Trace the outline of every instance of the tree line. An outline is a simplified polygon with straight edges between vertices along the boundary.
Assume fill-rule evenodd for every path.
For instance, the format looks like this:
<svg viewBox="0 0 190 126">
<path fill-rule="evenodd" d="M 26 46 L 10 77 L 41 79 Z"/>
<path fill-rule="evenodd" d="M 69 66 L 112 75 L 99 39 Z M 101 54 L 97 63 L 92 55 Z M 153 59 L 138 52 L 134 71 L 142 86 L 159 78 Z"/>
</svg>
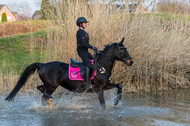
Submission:
<svg viewBox="0 0 190 126">
<path fill-rule="evenodd" d="M 133 3 L 137 2 L 136 3 L 145 5 L 146 2 L 151 2 L 150 5 L 147 5 L 148 6 L 147 8 L 151 5 L 154 6 L 152 10 L 155 11 L 155 10 L 159 12 L 167 12 L 179 14 L 183 14 L 190 15 L 190 5 L 185 3 L 183 2 L 185 1 L 171 0 L 159 0 L 159 2 L 156 2 L 156 0 L 119 0 L 122 2 L 129 3 Z M 51 10 L 52 12 L 53 7 L 52 3 L 56 1 L 55 0 L 51 0 L 51 3 L 50 0 L 42 0 L 41 4 L 41 8 L 40 12 L 42 19 L 47 19 L 49 16 Z M 90 1 L 88 0 L 81 0 L 81 2 L 86 2 L 86 3 Z M 68 0 L 71 2 L 75 2 L 78 0 Z M 112 0 L 109 2 L 113 2 L 116 0 Z"/>
</svg>

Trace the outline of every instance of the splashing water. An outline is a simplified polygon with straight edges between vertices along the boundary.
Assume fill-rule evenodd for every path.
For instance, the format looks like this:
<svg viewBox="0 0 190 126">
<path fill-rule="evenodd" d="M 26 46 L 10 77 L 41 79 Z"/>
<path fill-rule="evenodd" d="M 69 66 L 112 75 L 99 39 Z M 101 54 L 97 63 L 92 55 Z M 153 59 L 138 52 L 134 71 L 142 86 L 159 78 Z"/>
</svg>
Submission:
<svg viewBox="0 0 190 126">
<path fill-rule="evenodd" d="M 54 99 L 53 104 L 47 107 L 46 106 L 42 106 L 39 93 L 19 93 L 15 98 L 14 102 L 10 102 L 4 101 L 5 96 L 3 93 L 0 97 L 1 102 L 0 103 L 0 126 L 20 125 L 33 126 L 40 125 L 38 126 L 53 125 L 59 126 L 66 125 L 75 125 L 79 126 L 92 125 L 100 125 L 109 126 L 122 125 L 120 126 L 133 125 L 163 125 L 167 124 L 173 126 L 177 125 L 181 126 L 190 125 L 190 101 L 188 96 L 190 96 L 190 92 L 185 90 L 179 91 L 174 91 L 168 95 L 158 94 L 139 95 L 131 94 L 125 94 L 118 106 L 113 105 L 116 96 L 114 91 L 105 92 L 106 108 L 104 109 L 101 108 L 96 94 L 84 94 L 86 95 L 75 93 L 64 93 L 61 95 L 53 95 Z M 176 98 L 177 95 L 180 98 Z"/>
</svg>

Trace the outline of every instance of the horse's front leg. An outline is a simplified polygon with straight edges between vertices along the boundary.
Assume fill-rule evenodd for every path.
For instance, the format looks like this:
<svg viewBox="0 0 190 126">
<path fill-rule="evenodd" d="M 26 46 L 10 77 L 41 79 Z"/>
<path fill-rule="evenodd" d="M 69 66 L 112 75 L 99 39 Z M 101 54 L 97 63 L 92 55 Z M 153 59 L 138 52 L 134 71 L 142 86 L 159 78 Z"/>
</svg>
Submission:
<svg viewBox="0 0 190 126">
<path fill-rule="evenodd" d="M 102 89 L 107 90 L 114 88 L 118 88 L 117 92 L 117 96 L 114 100 L 114 105 L 117 105 L 121 99 L 122 97 L 122 86 L 123 85 L 114 83 L 110 83 L 108 84 Z"/>
<path fill-rule="evenodd" d="M 105 91 L 101 90 L 97 92 L 98 98 L 103 109 L 104 107 L 105 109 L 105 101 L 104 96 L 104 92 Z"/>
</svg>

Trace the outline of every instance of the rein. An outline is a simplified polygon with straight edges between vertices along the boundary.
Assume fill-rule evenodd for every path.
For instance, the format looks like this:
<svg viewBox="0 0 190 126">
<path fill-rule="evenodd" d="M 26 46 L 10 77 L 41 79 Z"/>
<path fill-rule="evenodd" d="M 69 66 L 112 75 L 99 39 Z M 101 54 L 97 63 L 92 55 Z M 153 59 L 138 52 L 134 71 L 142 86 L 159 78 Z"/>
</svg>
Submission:
<svg viewBox="0 0 190 126">
<path fill-rule="evenodd" d="M 109 59 L 116 60 L 113 58 L 111 58 L 102 52 L 97 53 L 98 56 L 97 57 L 98 60 L 99 54 L 101 54 Z"/>
<path fill-rule="evenodd" d="M 106 70 L 104 69 L 106 68 L 104 68 L 99 64 L 97 62 L 98 59 L 100 54 L 101 54 L 111 60 L 115 60 L 115 58 L 111 58 L 102 52 L 100 50 L 99 52 L 95 54 L 95 60 L 94 58 L 95 62 L 95 64 L 97 71 L 98 69 L 100 73 L 107 73 L 108 74 Z M 117 42 L 117 46 L 119 50 L 120 52 L 120 50 L 126 48 L 124 46 L 120 47 L 119 46 Z M 107 66 L 106 63 L 105 65 Z M 100 67 L 100 68 L 99 69 L 99 67 Z"/>
</svg>

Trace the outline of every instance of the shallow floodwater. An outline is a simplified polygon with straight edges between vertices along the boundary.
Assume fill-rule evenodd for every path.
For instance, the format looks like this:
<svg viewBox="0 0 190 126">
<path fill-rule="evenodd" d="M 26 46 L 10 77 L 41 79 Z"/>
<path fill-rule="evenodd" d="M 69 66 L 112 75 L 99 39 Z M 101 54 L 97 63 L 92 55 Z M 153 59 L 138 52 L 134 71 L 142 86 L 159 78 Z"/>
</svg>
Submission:
<svg viewBox="0 0 190 126">
<path fill-rule="evenodd" d="M 177 90 L 157 92 L 152 93 L 124 94 L 124 95 L 120 103 L 116 106 L 113 105 L 115 95 L 115 91 L 105 92 L 106 108 L 104 109 L 101 108 L 98 100 L 96 94 L 85 94 L 85 95 L 74 93 L 69 92 L 61 94 L 53 94 L 54 99 L 53 103 L 50 107 L 45 107 L 41 105 L 41 99 L 40 101 L 41 94 L 34 92 L 30 93 L 18 93 L 18 94 L 13 102 L 8 102 L 4 100 L 6 94 L 0 94 L 0 126 L 65 126 L 185 126 L 190 125 L 190 90 Z"/>
</svg>

